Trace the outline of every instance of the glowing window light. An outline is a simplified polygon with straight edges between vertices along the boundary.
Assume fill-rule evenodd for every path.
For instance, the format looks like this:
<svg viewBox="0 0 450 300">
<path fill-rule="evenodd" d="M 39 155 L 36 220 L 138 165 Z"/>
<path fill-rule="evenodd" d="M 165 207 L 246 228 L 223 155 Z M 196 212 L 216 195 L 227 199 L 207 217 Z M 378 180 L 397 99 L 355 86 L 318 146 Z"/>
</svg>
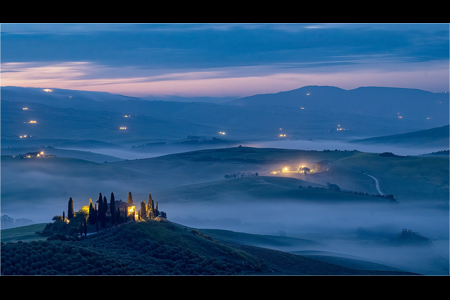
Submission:
<svg viewBox="0 0 450 300">
<path fill-rule="evenodd" d="M 304 107 L 300 107 L 300 109 L 304 110 Z"/>
<path fill-rule="evenodd" d="M 40 155 L 44 155 L 44 152 L 42 151 L 41 150 Z"/>
<path fill-rule="evenodd" d="M 279 137 L 286 137 L 286 134 L 280 134 Z"/>
<path fill-rule="evenodd" d="M 120 130 L 126 130 L 128 128 L 126 127 L 120 127 Z"/>
<path fill-rule="evenodd" d="M 44 92 L 53 92 L 53 89 L 43 89 Z"/>
<path fill-rule="evenodd" d="M 224 135 L 225 135 L 225 132 L 221 132 L 223 131 L 217 133 Z"/>
<path fill-rule="evenodd" d="M 34 120 L 30 120 L 29 123 L 36 123 L 38 122 Z"/>
<path fill-rule="evenodd" d="M 309 93 L 305 94 L 308 96 L 311 94 Z"/>
<path fill-rule="evenodd" d="M 25 107 L 21 109 L 25 110 L 29 110 L 28 109 L 27 107 Z"/>
<path fill-rule="evenodd" d="M 399 119 L 402 119 L 402 116 L 398 116 Z"/>
</svg>

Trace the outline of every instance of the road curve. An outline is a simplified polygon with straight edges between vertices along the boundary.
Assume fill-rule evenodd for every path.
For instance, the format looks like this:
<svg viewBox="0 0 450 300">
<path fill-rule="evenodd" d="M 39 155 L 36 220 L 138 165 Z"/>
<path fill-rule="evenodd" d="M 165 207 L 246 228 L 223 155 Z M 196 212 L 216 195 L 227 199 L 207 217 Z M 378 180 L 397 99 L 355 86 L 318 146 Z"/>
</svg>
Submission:
<svg viewBox="0 0 450 300">
<path fill-rule="evenodd" d="M 377 190 L 380 195 L 384 195 L 380 189 L 379 183 L 378 179 L 373 176 L 366 173 L 363 173 L 370 177 L 374 179 L 375 180 L 376 188 Z"/>
<path fill-rule="evenodd" d="M 377 191 L 380 195 L 384 195 L 385 194 L 381 191 L 378 179 L 373 176 L 366 173 L 362 171 L 362 173 L 374 179 L 376 186 Z M 357 171 L 353 169 L 340 164 L 334 163 L 330 163 L 333 165 L 335 165 L 341 167 L 357 172 Z"/>
</svg>

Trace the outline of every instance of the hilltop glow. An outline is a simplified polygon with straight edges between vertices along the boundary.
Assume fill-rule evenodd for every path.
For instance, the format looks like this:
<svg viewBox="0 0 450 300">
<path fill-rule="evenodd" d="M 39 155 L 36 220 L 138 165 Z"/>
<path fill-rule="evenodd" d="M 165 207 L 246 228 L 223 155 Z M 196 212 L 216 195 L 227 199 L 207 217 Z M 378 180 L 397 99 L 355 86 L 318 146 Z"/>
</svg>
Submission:
<svg viewBox="0 0 450 300">
<path fill-rule="evenodd" d="M 44 92 L 53 92 L 53 89 L 43 89 Z"/>
</svg>

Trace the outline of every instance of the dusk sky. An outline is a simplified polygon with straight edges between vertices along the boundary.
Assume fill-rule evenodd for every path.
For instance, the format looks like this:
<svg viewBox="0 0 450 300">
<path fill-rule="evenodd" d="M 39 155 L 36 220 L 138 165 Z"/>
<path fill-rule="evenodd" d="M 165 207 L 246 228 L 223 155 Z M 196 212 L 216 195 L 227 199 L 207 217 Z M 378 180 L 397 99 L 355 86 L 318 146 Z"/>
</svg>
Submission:
<svg viewBox="0 0 450 300">
<path fill-rule="evenodd" d="M 100 91 L 140 97 L 154 95 L 205 96 L 217 97 L 228 96 L 236 97 L 290 90 L 309 85 L 328 85 L 348 89 L 364 86 L 380 86 L 414 88 L 435 92 L 445 92 L 449 90 L 449 24 L 377 24 L 335 24 L 329 23 L 321 24 L 247 23 L 153 24 L 129 23 L 105 24 L 101 23 L 85 24 L 3 24 L 1 28 L 1 86 L 15 86 Z"/>
</svg>

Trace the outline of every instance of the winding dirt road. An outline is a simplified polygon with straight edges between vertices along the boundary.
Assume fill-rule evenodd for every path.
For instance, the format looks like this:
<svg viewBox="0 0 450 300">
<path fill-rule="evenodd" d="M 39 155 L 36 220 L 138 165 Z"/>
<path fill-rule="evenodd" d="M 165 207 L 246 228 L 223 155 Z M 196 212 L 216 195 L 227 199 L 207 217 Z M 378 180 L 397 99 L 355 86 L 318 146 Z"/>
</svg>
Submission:
<svg viewBox="0 0 450 300">
<path fill-rule="evenodd" d="M 384 195 L 381 190 L 380 188 L 378 179 L 373 176 L 366 173 L 363 173 L 370 177 L 374 179 L 375 180 L 376 188 L 378 192 L 380 195 Z"/>
</svg>

